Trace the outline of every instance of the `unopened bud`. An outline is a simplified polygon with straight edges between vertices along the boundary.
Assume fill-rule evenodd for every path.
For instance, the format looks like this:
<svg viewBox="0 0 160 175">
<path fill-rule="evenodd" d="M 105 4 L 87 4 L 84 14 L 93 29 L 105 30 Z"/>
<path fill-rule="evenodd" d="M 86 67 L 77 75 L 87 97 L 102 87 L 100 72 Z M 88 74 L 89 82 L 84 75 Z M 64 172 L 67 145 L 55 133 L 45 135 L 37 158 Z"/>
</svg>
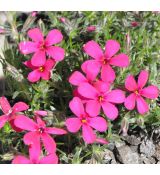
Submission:
<svg viewBox="0 0 160 175">
<path fill-rule="evenodd" d="M 88 26 L 86 30 L 89 32 L 92 32 L 96 30 L 96 26 Z"/>
</svg>

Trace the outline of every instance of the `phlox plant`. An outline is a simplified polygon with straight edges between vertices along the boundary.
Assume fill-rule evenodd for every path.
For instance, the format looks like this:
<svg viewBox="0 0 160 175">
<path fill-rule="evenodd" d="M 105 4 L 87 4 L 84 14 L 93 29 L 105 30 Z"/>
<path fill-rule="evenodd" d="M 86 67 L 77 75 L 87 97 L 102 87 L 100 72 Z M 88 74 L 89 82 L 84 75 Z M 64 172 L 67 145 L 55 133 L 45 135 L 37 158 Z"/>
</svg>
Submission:
<svg viewBox="0 0 160 175">
<path fill-rule="evenodd" d="M 33 100 L 27 103 L 22 101 L 15 103 L 12 108 L 5 96 L 0 97 L 0 106 L 3 113 L 0 117 L 0 129 L 5 129 L 5 125 L 7 121 L 15 133 L 19 134 L 23 143 L 27 149 L 26 154 L 20 152 L 14 155 L 12 162 L 14 164 L 54 164 L 61 163 L 61 158 L 59 154 L 66 151 L 61 149 L 61 145 L 66 149 L 72 139 L 78 139 L 77 145 L 80 147 L 88 147 L 95 144 L 102 145 L 107 145 L 110 141 L 106 133 L 111 131 L 112 127 L 121 116 L 123 107 L 123 114 L 133 111 L 137 115 L 144 117 L 149 113 L 150 103 L 147 99 L 154 100 L 158 98 L 159 90 L 157 86 L 152 84 L 146 85 L 149 78 L 150 71 L 145 69 L 139 70 L 139 74 L 137 80 L 133 77 L 138 75 L 131 71 L 124 77 L 124 81 L 117 85 L 118 73 L 127 69 L 132 66 L 132 55 L 126 52 L 120 44 L 120 39 L 114 40 L 111 35 L 108 40 L 104 40 L 105 45 L 104 47 L 93 38 L 81 44 L 82 48 L 76 48 L 75 52 L 82 51 L 85 59 L 79 63 L 79 67 L 71 68 L 71 74 L 59 84 L 52 80 L 54 76 L 53 72 L 60 71 L 64 75 L 64 69 L 65 61 L 68 57 L 68 51 L 71 47 L 71 39 L 62 34 L 64 30 L 54 28 L 49 30 L 46 35 L 41 28 L 37 26 L 26 31 L 29 40 L 24 37 L 17 45 L 17 50 L 25 59 L 21 64 L 23 68 L 25 67 L 27 73 L 23 75 L 25 81 L 29 87 L 29 99 Z M 55 97 L 60 100 L 60 107 L 64 115 L 59 114 L 59 118 L 54 120 L 53 124 L 49 124 L 50 112 L 46 110 L 48 103 L 51 107 L 52 103 L 46 96 L 46 102 L 41 96 L 47 95 L 51 98 Z M 70 96 L 66 106 L 60 94 L 66 95 L 66 89 L 63 89 L 66 81 L 70 91 Z M 84 31 L 94 34 L 98 29 L 95 25 L 90 25 Z M 61 25 L 66 25 L 66 17 L 59 17 Z M 63 43 L 68 45 L 67 51 L 62 47 L 57 45 Z M 47 87 L 52 86 L 55 88 L 54 93 Z M 130 44 L 130 40 L 127 40 L 128 45 Z M 53 107 L 52 108 L 54 114 L 55 110 Z M 41 102 L 43 104 L 36 104 Z"/>
</svg>

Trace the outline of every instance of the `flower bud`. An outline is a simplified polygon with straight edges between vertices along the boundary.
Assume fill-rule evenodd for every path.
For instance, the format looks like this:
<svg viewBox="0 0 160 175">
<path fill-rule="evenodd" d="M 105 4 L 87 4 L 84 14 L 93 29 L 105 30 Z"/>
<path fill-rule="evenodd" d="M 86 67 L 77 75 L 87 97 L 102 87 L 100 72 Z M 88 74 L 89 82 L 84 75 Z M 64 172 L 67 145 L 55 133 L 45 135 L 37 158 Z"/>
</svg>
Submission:
<svg viewBox="0 0 160 175">
<path fill-rule="evenodd" d="M 96 30 L 96 26 L 88 26 L 86 30 L 89 32 L 92 32 Z"/>
</svg>

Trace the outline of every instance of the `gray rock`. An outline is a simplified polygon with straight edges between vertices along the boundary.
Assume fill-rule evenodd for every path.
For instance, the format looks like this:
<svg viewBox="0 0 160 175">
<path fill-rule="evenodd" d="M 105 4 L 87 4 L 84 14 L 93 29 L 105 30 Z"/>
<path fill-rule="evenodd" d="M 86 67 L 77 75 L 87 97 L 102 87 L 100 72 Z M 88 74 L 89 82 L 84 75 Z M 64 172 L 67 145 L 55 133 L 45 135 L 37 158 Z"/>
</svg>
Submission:
<svg viewBox="0 0 160 175">
<path fill-rule="evenodd" d="M 140 138 L 135 137 L 137 136 L 132 135 L 130 136 L 128 135 L 124 137 L 125 141 L 130 144 L 136 146 L 140 144 L 141 142 Z"/>
<path fill-rule="evenodd" d="M 122 146 L 117 148 L 117 152 L 118 154 L 116 156 L 119 161 L 124 164 L 138 164 L 139 162 L 139 158 L 138 153 L 134 152 L 133 153 L 129 146 L 125 145 L 126 146 Z"/>
<path fill-rule="evenodd" d="M 139 159 L 139 163 L 142 164 L 155 164 L 156 162 L 155 158 L 152 157 L 148 158 L 145 156 L 147 155 L 141 154 Z"/>
<path fill-rule="evenodd" d="M 160 160 L 160 145 L 156 145 L 155 152 L 154 156 L 159 160 Z"/>
<path fill-rule="evenodd" d="M 113 153 L 113 152 L 107 149 L 105 149 L 104 152 L 104 163 L 109 164 L 117 164 L 116 159 L 115 161 L 115 157 Z"/>
<path fill-rule="evenodd" d="M 146 157 L 150 157 L 154 155 L 155 151 L 155 144 L 154 146 L 153 141 L 149 140 L 145 140 L 147 141 L 143 140 L 141 145 L 140 146 L 140 153 L 142 153 L 146 155 Z"/>
</svg>

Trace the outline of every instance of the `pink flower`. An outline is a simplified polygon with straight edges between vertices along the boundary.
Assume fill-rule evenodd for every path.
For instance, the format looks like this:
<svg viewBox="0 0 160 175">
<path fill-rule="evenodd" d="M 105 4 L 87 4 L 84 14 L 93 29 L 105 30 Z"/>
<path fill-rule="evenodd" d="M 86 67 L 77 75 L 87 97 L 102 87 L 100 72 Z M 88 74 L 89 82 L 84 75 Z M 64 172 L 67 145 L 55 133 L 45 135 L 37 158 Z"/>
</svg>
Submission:
<svg viewBox="0 0 160 175">
<path fill-rule="evenodd" d="M 35 122 L 31 119 L 28 117 L 23 116 L 19 117 L 15 120 L 15 125 L 20 128 L 25 130 L 30 131 L 24 135 L 24 140 L 25 144 L 30 145 L 34 144 L 35 145 L 37 149 L 36 151 L 39 152 L 41 148 L 40 144 L 40 140 L 42 140 L 43 143 L 45 148 L 48 152 L 49 153 L 54 153 L 56 149 L 56 144 L 54 140 L 49 134 L 54 134 L 61 135 L 66 134 L 66 132 L 65 130 L 53 127 L 46 127 L 46 126 L 45 122 L 41 120 L 41 119 L 37 114 L 36 116 L 36 122 Z"/>
<path fill-rule="evenodd" d="M 31 60 L 32 65 L 39 67 L 44 65 L 46 61 L 46 54 L 48 55 L 56 61 L 60 61 L 63 60 L 64 56 L 64 49 L 63 49 L 60 47 L 51 45 L 59 43 L 62 41 L 63 37 L 63 36 L 59 30 L 55 29 L 51 30 L 48 34 L 45 39 L 40 29 L 36 28 L 33 29 L 30 29 L 28 32 L 28 37 L 32 39 L 32 41 L 24 41 L 19 44 L 19 48 L 22 54 L 29 54 L 34 53 L 34 54 Z"/>
<path fill-rule="evenodd" d="M 66 22 L 66 18 L 65 17 L 61 17 L 59 18 L 60 22 L 65 23 Z"/>
<path fill-rule="evenodd" d="M 0 29 L 0 34 L 6 33 L 5 32 L 5 30 L 1 28 Z"/>
<path fill-rule="evenodd" d="M 89 32 L 92 32 L 96 30 L 96 26 L 88 26 L 86 30 Z"/>
<path fill-rule="evenodd" d="M 133 27 L 136 27 L 140 24 L 138 22 L 134 21 L 132 22 L 131 23 L 132 28 Z"/>
<path fill-rule="evenodd" d="M 147 87 L 143 87 L 146 85 L 148 78 L 149 74 L 148 71 L 142 70 L 139 75 L 138 79 L 138 83 L 137 84 L 133 76 L 131 75 L 128 76 L 125 81 L 125 86 L 128 91 L 132 92 L 125 100 L 125 104 L 124 102 L 125 107 L 129 110 L 133 110 L 135 107 L 136 102 L 137 104 L 138 113 L 143 114 L 149 111 L 149 109 L 148 105 L 143 98 L 143 97 L 151 99 L 154 99 L 158 97 L 158 88 L 156 86 L 152 85 L 151 85 Z"/>
<path fill-rule="evenodd" d="M 36 17 L 38 13 L 39 12 L 33 11 L 31 14 L 32 17 Z"/>
<path fill-rule="evenodd" d="M 101 81 L 99 81 L 93 86 L 88 83 L 84 83 L 79 86 L 78 88 L 78 92 L 83 96 L 89 99 L 91 99 L 86 102 L 86 111 L 89 115 L 93 116 L 97 116 L 100 112 L 101 106 L 105 114 L 109 119 L 114 120 L 118 115 L 118 110 L 116 106 L 113 104 L 119 104 L 124 102 L 125 98 L 124 92 L 118 89 L 113 90 L 109 90 L 109 86 L 108 86 Z"/>
<path fill-rule="evenodd" d="M 44 80 L 49 80 L 51 75 L 51 71 L 55 65 L 55 61 L 51 59 L 48 59 L 43 66 L 38 66 L 40 67 L 34 66 L 32 65 L 31 60 L 27 61 L 24 62 L 25 65 L 29 68 L 33 70 L 33 71 L 28 74 L 28 78 L 27 79 L 31 82 L 33 83 L 39 81 L 41 77 Z"/>
<path fill-rule="evenodd" d="M 16 103 L 12 108 L 10 105 L 8 101 L 5 97 L 1 97 L 0 100 L 0 106 L 4 114 L 5 115 L 0 116 L 0 128 L 2 128 L 5 124 L 8 121 L 13 129 L 18 132 L 23 130 L 19 129 L 21 128 L 16 127 L 14 123 L 15 119 L 23 115 L 19 114 L 19 112 L 27 110 L 29 108 L 28 105 L 23 102 L 20 102 Z"/>
<path fill-rule="evenodd" d="M 98 69 L 102 68 L 101 73 L 101 77 L 103 81 L 112 82 L 114 81 L 115 77 L 115 73 L 111 66 L 111 65 L 121 67 L 127 67 L 129 64 L 129 59 L 127 55 L 123 53 L 121 53 L 117 55 L 115 55 L 119 50 L 120 49 L 120 45 L 117 41 L 113 40 L 108 40 L 106 43 L 105 47 L 105 51 L 103 54 L 103 50 L 100 47 L 95 41 L 91 41 L 87 42 L 84 46 L 84 50 L 87 54 L 93 58 L 95 59 L 93 60 L 89 60 L 83 63 L 82 66 L 83 67 L 89 67 L 91 64 L 96 63 Z"/>
<path fill-rule="evenodd" d="M 96 141 L 96 135 L 93 130 L 92 128 L 93 128 L 101 132 L 103 132 L 107 130 L 107 124 L 105 119 L 101 117 L 98 116 L 94 117 L 89 116 L 85 111 L 82 101 L 77 97 L 74 97 L 70 103 L 69 102 L 69 106 L 71 110 L 77 117 L 70 118 L 66 120 L 66 124 L 67 128 L 70 132 L 75 133 L 79 131 L 82 126 L 82 136 L 85 142 L 88 144 L 92 143 Z"/>
</svg>

